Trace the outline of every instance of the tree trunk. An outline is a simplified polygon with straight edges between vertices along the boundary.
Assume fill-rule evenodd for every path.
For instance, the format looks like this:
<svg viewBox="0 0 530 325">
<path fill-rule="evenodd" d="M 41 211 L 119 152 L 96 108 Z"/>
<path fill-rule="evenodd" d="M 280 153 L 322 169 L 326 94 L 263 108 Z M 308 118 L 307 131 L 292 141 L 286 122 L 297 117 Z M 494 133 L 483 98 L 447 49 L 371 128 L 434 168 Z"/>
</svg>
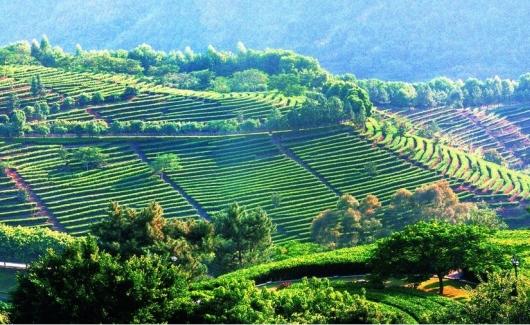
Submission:
<svg viewBox="0 0 530 325">
<path fill-rule="evenodd" d="M 439 282 L 439 295 L 443 295 L 444 287 L 443 280 L 444 276 L 445 275 L 441 274 L 436 275 L 438 276 Z"/>
</svg>

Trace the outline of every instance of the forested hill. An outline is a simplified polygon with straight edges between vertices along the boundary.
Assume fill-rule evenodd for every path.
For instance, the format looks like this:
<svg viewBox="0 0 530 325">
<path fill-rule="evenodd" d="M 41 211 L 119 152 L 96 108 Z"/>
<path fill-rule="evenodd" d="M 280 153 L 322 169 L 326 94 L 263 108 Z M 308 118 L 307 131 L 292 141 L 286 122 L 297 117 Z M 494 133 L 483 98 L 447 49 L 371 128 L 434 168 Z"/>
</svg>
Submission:
<svg viewBox="0 0 530 325">
<path fill-rule="evenodd" d="M 78 42 L 86 49 L 119 48 L 130 49 L 143 42 L 149 43 L 155 48 L 164 50 L 179 49 L 189 46 L 200 52 L 210 43 L 221 49 L 234 49 L 238 40 L 253 48 L 286 48 L 318 58 L 324 67 L 336 73 L 351 72 L 362 78 L 396 79 L 417 81 L 443 75 L 455 78 L 500 76 L 514 78 L 530 70 L 530 63 L 527 59 L 530 54 L 530 29 L 525 27 L 530 13 L 530 2 L 518 0 L 462 1 L 392 1 L 388 0 L 352 1 L 275 0 L 259 1 L 201 0 L 144 0 L 140 1 L 120 0 L 113 1 L 95 0 L 40 0 L 0 1 L 1 23 L 0 44 L 4 45 L 22 39 L 40 38 L 45 33 L 54 43 L 72 51 Z"/>
</svg>

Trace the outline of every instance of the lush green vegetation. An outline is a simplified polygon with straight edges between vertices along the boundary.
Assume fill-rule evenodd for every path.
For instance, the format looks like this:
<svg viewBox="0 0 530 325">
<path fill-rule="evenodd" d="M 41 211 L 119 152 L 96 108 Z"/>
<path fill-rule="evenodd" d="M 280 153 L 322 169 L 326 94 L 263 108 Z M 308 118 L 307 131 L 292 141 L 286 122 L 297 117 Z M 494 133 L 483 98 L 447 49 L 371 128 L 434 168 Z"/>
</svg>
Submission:
<svg viewBox="0 0 530 325">
<path fill-rule="evenodd" d="M 33 261 L 44 255 L 48 249 L 52 249 L 60 251 L 73 242 L 75 239 L 69 235 L 48 229 L 35 227 L 31 228 L 27 227 L 11 227 L 0 223 L 0 255 L 3 262 L 15 262 L 28 263 Z"/>
<path fill-rule="evenodd" d="M 482 108 L 464 109 L 460 107 L 527 99 L 528 78 L 524 76 L 517 82 L 499 79 L 456 81 L 440 78 L 424 83 L 361 81 L 350 75 L 334 76 L 322 69 L 316 60 L 283 50 L 253 51 L 240 44 L 236 54 L 210 48 L 204 53 L 162 53 L 144 44 L 130 51 L 65 53 L 44 39 L 28 48 L 10 48 L 1 52 L 9 63 L 0 67 L 0 154 L 2 174 L 0 178 L 0 222 L 33 228 L 11 228 L 2 224 L 4 257 L 11 261 L 36 261 L 20 278 L 12 299 L 13 309 L 4 308 L 14 322 L 184 322 L 205 323 L 448 322 L 492 318 L 479 315 L 479 297 L 491 298 L 488 283 L 471 292 L 468 306 L 418 291 L 418 283 L 436 275 L 440 294 L 444 293 L 444 276 L 457 270 L 472 280 L 492 278 L 491 286 L 511 280 L 489 271 L 508 270 L 507 255 L 518 254 L 526 276 L 527 240 L 504 230 L 508 226 L 498 217 L 515 208 L 521 216 L 530 196 L 530 178 L 524 171 L 512 169 L 526 166 L 525 111 L 488 108 L 506 115 L 505 120 Z M 509 308 L 500 320 L 520 316 Z M 389 110 L 374 108 L 369 95 L 375 103 L 390 106 Z M 301 279 L 313 276 L 332 278 L 323 280 Z M 526 298 L 519 298 L 517 306 L 526 306 Z M 76 239 L 47 228 L 81 237 Z M 453 307 L 453 319 L 445 313 Z"/>
</svg>

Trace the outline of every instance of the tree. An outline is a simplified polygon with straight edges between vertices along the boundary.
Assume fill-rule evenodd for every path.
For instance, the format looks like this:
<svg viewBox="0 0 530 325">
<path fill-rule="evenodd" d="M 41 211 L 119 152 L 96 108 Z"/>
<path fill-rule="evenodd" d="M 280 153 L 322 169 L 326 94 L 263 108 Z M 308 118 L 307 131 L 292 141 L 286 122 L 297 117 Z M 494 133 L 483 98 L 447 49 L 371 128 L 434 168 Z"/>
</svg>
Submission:
<svg viewBox="0 0 530 325">
<path fill-rule="evenodd" d="M 232 77 L 229 79 L 230 87 L 232 91 L 244 92 L 263 91 L 267 90 L 268 77 L 266 73 L 263 72 L 256 69 L 248 69 L 250 70 L 239 71 L 234 73 Z"/>
<path fill-rule="evenodd" d="M 76 162 L 84 166 L 87 171 L 92 168 L 100 168 L 105 162 L 108 156 L 101 148 L 97 147 L 78 147 L 80 148 L 75 148 L 71 150 L 71 158 L 73 162 Z"/>
<path fill-rule="evenodd" d="M 274 75 L 270 76 L 268 83 L 268 89 L 276 89 L 282 93 L 286 96 L 300 96 L 305 92 L 306 88 L 302 85 L 301 86 L 301 81 L 298 75 L 292 74 L 282 74 Z"/>
<path fill-rule="evenodd" d="M 471 291 L 471 297 L 457 309 L 451 308 L 445 308 L 439 317 L 434 322 L 441 323 L 480 324 L 526 324 L 530 322 L 530 285 L 527 278 L 523 278 L 518 280 L 513 277 L 503 273 L 492 273 L 487 275 L 487 280 L 480 283 L 475 289 Z M 517 284 L 517 295 L 514 295 L 513 288 Z"/>
<path fill-rule="evenodd" d="M 12 295 L 13 310 L 11 322 L 20 323 L 165 323 L 175 307 L 175 302 L 182 303 L 189 299 L 186 274 L 177 267 L 155 256 L 149 255 L 137 257 L 122 261 L 105 252 L 100 251 L 94 239 L 89 237 L 76 242 L 59 254 L 50 250 L 47 255 L 33 264 L 27 271 L 20 274 L 19 285 Z"/>
<path fill-rule="evenodd" d="M 26 124 L 26 115 L 23 110 L 14 109 L 10 116 L 10 134 L 17 135 L 19 135 L 23 133 L 24 128 Z"/>
<path fill-rule="evenodd" d="M 377 212 L 381 206 L 381 204 L 376 196 L 368 195 L 360 204 L 353 195 L 345 194 L 340 197 L 335 209 L 329 209 L 322 212 L 313 220 L 311 228 L 312 234 L 312 239 L 316 242 L 331 248 L 337 248 L 353 246 L 358 244 L 370 242 L 374 240 L 382 226 L 380 221 L 376 217 Z"/>
<path fill-rule="evenodd" d="M 43 87 L 40 75 L 35 75 L 37 76 L 33 76 L 31 80 L 31 92 L 34 97 L 40 96 L 41 95 L 43 91 Z"/>
<path fill-rule="evenodd" d="M 439 293 L 443 294 L 444 287 L 443 282 L 444 276 L 452 270 L 464 269 L 479 274 L 494 269 L 502 256 L 498 248 L 487 241 L 490 233 L 487 229 L 475 226 L 450 224 L 445 222 L 434 221 L 432 222 L 420 222 L 416 224 L 407 226 L 403 231 L 397 232 L 379 242 L 370 263 L 373 267 L 373 273 L 380 278 L 397 277 L 404 277 L 410 281 L 417 282 L 428 279 L 433 273 L 438 277 L 439 285 Z"/>
<path fill-rule="evenodd" d="M 264 210 L 258 208 L 249 210 L 234 202 L 224 211 L 215 215 L 213 221 L 217 238 L 217 248 L 215 264 L 220 271 L 225 271 L 238 268 L 255 263 L 266 258 L 272 245 L 272 234 L 275 229 L 271 219 Z"/>
<path fill-rule="evenodd" d="M 501 165 L 505 164 L 504 163 L 504 159 L 502 156 L 496 149 L 492 148 L 493 149 L 489 149 L 484 152 L 483 157 L 485 160 Z"/>
<path fill-rule="evenodd" d="M 7 109 L 8 111 L 12 111 L 20 108 L 20 101 L 17 95 L 13 92 L 14 93 L 10 93 L 7 102 Z"/>
<path fill-rule="evenodd" d="M 75 103 L 75 99 L 71 97 L 65 97 L 61 105 L 61 108 L 65 110 L 69 109 L 74 107 L 76 102 Z"/>
<path fill-rule="evenodd" d="M 91 103 L 91 97 L 89 94 L 83 93 L 81 94 L 80 94 L 77 101 L 78 101 L 79 106 L 84 107 Z"/>
<path fill-rule="evenodd" d="M 35 103 L 35 108 L 34 106 L 35 111 L 34 115 L 37 120 L 45 120 L 50 113 L 50 108 L 46 101 L 40 101 Z"/>
<path fill-rule="evenodd" d="M 389 218 L 400 218 L 403 224 L 409 224 L 421 220 L 425 221 L 430 220 L 440 220 L 455 223 L 459 223 L 466 222 L 470 217 L 471 212 L 478 208 L 475 204 L 467 202 L 461 202 L 446 180 L 442 180 L 434 183 L 424 185 L 417 189 L 412 193 L 405 189 L 398 190 L 393 198 L 387 211 L 385 212 Z"/>
<path fill-rule="evenodd" d="M 177 171 L 182 169 L 181 160 L 179 156 L 175 154 L 171 153 L 164 154 L 158 155 L 151 164 L 151 168 L 156 174 L 160 174 L 169 171 Z"/>
<path fill-rule="evenodd" d="M 105 99 L 104 98 L 104 97 L 100 91 L 97 91 L 92 94 L 91 102 L 93 105 L 97 105 L 103 103 Z"/>
<path fill-rule="evenodd" d="M 114 256 L 118 256 L 122 259 L 126 259 L 132 256 L 140 256 L 149 252 L 157 254 L 179 266 L 194 278 L 206 273 L 206 263 L 212 259 L 214 240 L 214 234 L 213 225 L 205 221 L 194 220 L 190 219 L 184 220 L 167 220 L 164 216 L 162 207 L 156 202 L 150 203 L 146 208 L 139 210 L 124 207 L 115 202 L 110 205 L 108 216 L 93 227 L 93 233 L 97 238 L 98 244 L 101 248 Z"/>
<path fill-rule="evenodd" d="M 127 86 L 124 90 L 122 96 L 122 97 L 124 100 L 128 100 L 138 95 L 138 91 L 137 88 L 131 86 Z"/>
<path fill-rule="evenodd" d="M 97 238 L 99 246 L 104 250 L 115 256 L 119 256 L 125 259 L 135 255 L 142 255 L 148 247 L 154 246 L 157 241 L 164 241 L 164 235 L 163 229 L 167 222 L 163 215 L 163 209 L 158 203 L 154 202 L 150 203 L 149 206 L 139 211 L 127 207 L 123 207 L 114 201 L 110 206 L 107 218 L 93 227 L 93 233 Z"/>
</svg>

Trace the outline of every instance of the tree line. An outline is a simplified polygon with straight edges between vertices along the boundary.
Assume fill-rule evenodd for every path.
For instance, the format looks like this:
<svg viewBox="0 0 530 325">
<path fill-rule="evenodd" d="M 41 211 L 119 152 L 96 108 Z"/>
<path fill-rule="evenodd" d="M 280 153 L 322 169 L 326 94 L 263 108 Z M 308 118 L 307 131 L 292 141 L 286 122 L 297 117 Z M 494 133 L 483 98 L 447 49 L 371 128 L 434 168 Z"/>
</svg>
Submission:
<svg viewBox="0 0 530 325">
<path fill-rule="evenodd" d="M 530 72 L 520 76 L 518 80 L 502 79 L 497 76 L 483 80 L 475 78 L 469 78 L 465 80 L 454 80 L 444 77 L 438 77 L 426 82 L 411 83 L 395 81 L 384 81 L 375 79 L 357 80 L 357 84 L 368 92 L 373 103 L 380 106 L 391 107 L 414 107 L 425 108 L 441 106 L 448 106 L 457 108 L 475 106 L 479 106 L 530 100 Z M 345 75 L 345 80 L 353 77 Z"/>
</svg>

